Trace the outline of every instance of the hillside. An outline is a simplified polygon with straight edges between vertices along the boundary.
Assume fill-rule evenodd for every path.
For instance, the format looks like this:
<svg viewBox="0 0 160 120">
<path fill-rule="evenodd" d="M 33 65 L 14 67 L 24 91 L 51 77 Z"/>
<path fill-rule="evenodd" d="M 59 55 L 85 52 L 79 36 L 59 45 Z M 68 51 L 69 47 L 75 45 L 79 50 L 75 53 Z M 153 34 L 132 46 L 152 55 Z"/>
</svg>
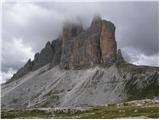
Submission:
<svg viewBox="0 0 160 120">
<path fill-rule="evenodd" d="M 33 108 L 76 107 L 88 107 L 97 106 L 101 105 L 108 104 L 120 103 L 128 101 L 148 98 L 152 99 L 159 96 L 159 84 L 158 80 L 159 74 L 158 67 L 140 66 L 133 65 L 128 63 L 124 60 L 120 50 L 117 50 L 117 46 L 115 38 L 115 28 L 114 24 L 109 21 L 103 20 L 99 17 L 95 17 L 92 22 L 90 27 L 85 31 L 81 25 L 68 23 L 64 25 L 63 31 L 62 35 L 51 43 L 49 41 L 40 53 L 36 53 L 33 61 L 29 60 L 9 81 L 2 85 L 2 109 L 8 109 L 12 108 L 16 109 Z"/>
</svg>

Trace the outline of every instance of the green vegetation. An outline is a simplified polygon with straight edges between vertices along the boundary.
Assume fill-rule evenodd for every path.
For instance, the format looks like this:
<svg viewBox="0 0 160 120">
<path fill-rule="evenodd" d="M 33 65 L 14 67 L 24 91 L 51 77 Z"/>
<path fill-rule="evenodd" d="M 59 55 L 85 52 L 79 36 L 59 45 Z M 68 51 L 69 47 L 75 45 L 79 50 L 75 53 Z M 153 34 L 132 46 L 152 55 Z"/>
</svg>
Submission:
<svg viewBox="0 0 160 120">
<path fill-rule="evenodd" d="M 65 119 L 70 118 L 93 119 L 103 119 L 127 117 L 133 117 L 144 116 L 150 118 L 158 118 L 159 116 L 159 110 L 158 103 L 155 103 L 150 101 L 147 101 L 143 102 L 138 102 L 118 104 L 112 104 L 105 106 L 101 106 L 95 107 L 85 111 L 75 110 L 67 109 L 69 110 L 59 110 L 50 112 L 37 110 L 18 110 L 6 111 L 2 111 L 2 118 L 60 118 L 58 119 L 67 118 Z M 140 105 L 140 106 L 138 105 L 139 103 Z"/>
<path fill-rule="evenodd" d="M 139 85 L 134 83 L 136 80 L 137 79 L 136 76 L 132 76 L 132 80 L 128 81 L 126 85 L 125 86 L 126 92 L 127 90 L 128 100 L 133 100 L 137 99 L 136 100 L 144 98 L 148 98 L 152 99 L 155 96 L 159 96 L 159 86 L 157 78 L 158 80 L 158 73 L 154 73 L 156 74 L 153 76 L 148 77 L 148 79 L 144 81 L 144 77 L 143 79 L 138 79 L 141 80 L 142 83 L 140 84 L 143 84 L 143 87 L 139 88 L 138 86 Z M 149 84 L 146 82 L 150 82 Z"/>
<path fill-rule="evenodd" d="M 55 113 L 55 117 L 58 118 L 72 118 L 89 119 L 108 119 L 115 118 L 128 117 L 132 117 L 143 116 L 151 118 L 158 118 L 159 116 L 159 111 L 158 113 L 159 108 L 157 107 L 137 107 L 135 106 L 133 107 L 125 105 L 125 106 L 119 108 L 118 109 L 116 105 L 111 105 L 107 107 L 102 106 L 104 107 L 97 107 L 91 110 L 83 112 L 70 112 L 64 113 L 66 112 L 61 112 Z"/>
<path fill-rule="evenodd" d="M 117 62 L 116 64 L 118 68 L 118 70 L 122 78 L 126 81 L 125 86 L 125 90 L 127 94 L 128 100 L 128 101 L 132 100 L 136 100 L 140 99 L 149 98 L 151 99 L 156 96 L 159 96 L 159 83 L 158 85 L 159 79 L 158 75 L 159 77 L 158 69 L 160 68 L 156 67 L 138 66 L 130 64 L 124 61 L 120 62 Z M 126 76 L 128 75 L 130 76 L 127 80 Z"/>
<path fill-rule="evenodd" d="M 124 106 L 118 109 L 117 108 L 116 106 L 110 106 L 108 107 L 98 107 L 92 110 L 87 112 L 84 114 L 80 114 L 79 116 L 80 118 L 84 118 L 86 119 L 88 118 L 93 119 L 97 119 L 108 118 L 106 119 L 113 118 L 128 117 L 130 116 L 132 117 L 139 116 L 144 116 L 154 118 L 158 118 L 159 114 L 158 109 L 158 107 L 152 107 L 148 108 L 136 107 Z"/>
<path fill-rule="evenodd" d="M 1 116 L 1 118 L 5 119 L 20 118 L 49 118 L 51 114 L 52 113 L 48 113 L 44 111 L 36 110 L 13 110 L 9 111 L 2 111 Z"/>
</svg>

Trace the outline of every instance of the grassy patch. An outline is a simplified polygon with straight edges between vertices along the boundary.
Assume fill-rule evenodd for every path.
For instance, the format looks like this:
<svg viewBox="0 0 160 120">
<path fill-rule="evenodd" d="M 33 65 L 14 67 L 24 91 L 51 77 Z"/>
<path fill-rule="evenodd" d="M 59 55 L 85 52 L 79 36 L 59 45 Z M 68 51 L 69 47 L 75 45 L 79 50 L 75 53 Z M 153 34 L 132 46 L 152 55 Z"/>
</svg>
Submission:
<svg viewBox="0 0 160 120">
<path fill-rule="evenodd" d="M 40 118 L 48 118 L 51 114 L 44 111 L 36 110 L 13 110 L 11 111 L 2 111 L 1 116 L 1 118 L 9 119 L 16 118 L 35 118 L 33 117 L 37 118 L 35 117 Z"/>
<path fill-rule="evenodd" d="M 145 116 L 151 118 L 158 118 L 159 116 L 158 107 L 147 107 L 149 108 L 138 107 L 124 106 L 120 108 L 118 108 L 115 106 L 110 106 L 106 107 L 97 107 L 91 110 L 83 112 L 76 112 L 74 113 L 70 112 L 64 113 L 66 112 L 59 112 L 55 114 L 55 117 L 58 118 L 73 118 L 90 119 L 109 119 L 113 118 L 128 117 Z"/>
<path fill-rule="evenodd" d="M 57 118 L 73 118 L 90 119 L 99 119 L 106 118 L 104 119 L 114 118 L 127 117 L 144 116 L 151 118 L 158 118 L 159 116 L 158 107 L 136 107 L 138 106 L 133 107 L 126 105 L 119 108 L 118 109 L 116 105 L 111 105 L 107 107 L 97 107 L 91 110 L 83 112 L 74 112 L 76 113 L 70 112 L 66 112 L 68 113 L 63 112 L 59 112 L 55 114 Z"/>
<path fill-rule="evenodd" d="M 148 103 L 144 103 L 145 105 L 138 106 L 134 105 L 131 103 L 124 103 L 124 104 L 120 106 L 115 104 L 111 104 L 107 106 L 101 106 L 95 107 L 91 109 L 86 111 L 74 110 L 68 109 L 67 111 L 65 110 L 61 110 L 49 112 L 42 111 L 36 110 L 17 110 L 2 112 L 2 118 L 57 118 L 61 119 L 66 118 L 64 119 L 71 118 L 91 119 L 109 119 L 113 118 L 130 117 L 134 117 L 143 116 L 151 118 L 158 118 L 159 116 L 159 109 L 158 104 L 157 104 L 150 106 L 149 107 Z"/>
<path fill-rule="evenodd" d="M 138 84 L 134 84 L 134 82 L 135 82 L 137 78 L 134 77 L 136 76 L 132 77 L 133 80 L 128 81 L 128 82 L 125 87 L 127 92 L 128 98 L 128 100 L 133 100 L 145 98 L 151 98 L 152 100 L 153 96 L 158 96 L 159 94 L 159 86 L 157 78 L 158 80 L 158 75 L 156 72 L 155 75 L 149 77 L 142 83 L 140 84 L 143 84 L 144 87 L 142 88 L 138 88 Z M 147 85 L 147 82 L 149 82 L 151 83 Z M 141 81 L 143 80 L 142 78 Z"/>
<path fill-rule="evenodd" d="M 158 118 L 158 108 L 154 107 L 148 109 L 144 108 L 136 107 L 129 107 L 126 106 L 122 107 L 118 109 L 115 107 L 109 107 L 105 108 L 107 107 L 99 108 L 97 109 L 89 112 L 89 114 L 86 114 L 84 117 L 82 114 L 81 118 L 89 118 L 93 119 L 96 118 L 94 119 L 98 118 L 96 119 L 101 118 L 117 118 L 124 117 L 133 116 L 131 117 L 138 116 L 143 116 L 155 118 Z M 151 112 L 152 111 L 154 112 Z"/>
</svg>

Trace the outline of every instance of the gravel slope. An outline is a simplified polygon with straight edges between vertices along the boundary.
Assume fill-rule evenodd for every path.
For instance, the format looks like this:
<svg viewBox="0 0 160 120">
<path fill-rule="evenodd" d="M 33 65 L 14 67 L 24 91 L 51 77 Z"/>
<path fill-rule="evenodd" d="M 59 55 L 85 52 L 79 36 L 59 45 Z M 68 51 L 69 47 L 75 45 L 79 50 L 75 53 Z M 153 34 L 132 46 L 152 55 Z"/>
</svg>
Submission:
<svg viewBox="0 0 160 120">
<path fill-rule="evenodd" d="M 136 86 L 135 90 L 139 90 L 143 91 L 144 86 L 146 89 L 150 84 L 154 82 L 158 86 L 158 76 L 153 82 L 153 79 L 148 79 L 154 76 L 158 69 L 156 68 L 145 69 L 143 73 L 134 73 L 132 67 L 127 67 L 128 70 L 125 69 L 121 66 L 117 66 L 117 64 L 114 64 L 108 68 L 98 66 L 91 68 L 87 69 L 75 70 L 62 70 L 57 66 L 49 70 L 47 65 L 33 72 L 27 74 L 21 78 L 2 85 L 2 108 L 15 108 L 48 107 L 60 107 L 89 106 L 93 106 L 102 105 L 108 103 L 117 103 L 124 102 L 128 100 L 129 96 L 133 96 L 130 88 L 127 88 L 127 86 Z M 137 78 L 132 79 L 136 74 Z M 139 70 L 139 67 L 135 68 Z M 132 72 L 128 71 L 132 69 Z M 151 87 L 151 91 L 153 91 Z M 124 77 L 125 74 L 125 79 Z"/>
</svg>

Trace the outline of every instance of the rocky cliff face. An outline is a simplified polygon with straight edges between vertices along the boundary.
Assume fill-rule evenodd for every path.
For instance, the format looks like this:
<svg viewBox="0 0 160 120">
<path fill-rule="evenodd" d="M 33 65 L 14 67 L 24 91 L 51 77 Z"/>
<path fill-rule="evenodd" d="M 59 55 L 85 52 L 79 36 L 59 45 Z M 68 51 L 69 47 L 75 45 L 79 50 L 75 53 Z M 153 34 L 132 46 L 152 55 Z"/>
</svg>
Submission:
<svg viewBox="0 0 160 120">
<path fill-rule="evenodd" d="M 111 58 L 115 59 L 117 51 L 117 47 L 115 39 L 115 25 L 114 27 L 113 23 L 109 22 L 103 20 L 102 23 L 101 31 L 100 40 L 101 57 L 101 63 L 107 63 Z"/>
<path fill-rule="evenodd" d="M 54 48 L 51 44 L 50 42 L 47 42 L 46 46 L 42 50 L 40 53 L 36 53 L 34 57 L 34 60 L 32 61 L 29 59 L 27 63 L 19 70 L 18 70 L 16 74 L 14 74 L 10 81 L 13 79 L 17 79 L 28 73 L 37 69 L 51 62 L 53 58 L 54 54 L 54 52 L 53 48 Z"/>
<path fill-rule="evenodd" d="M 104 20 L 103 20 L 99 17 L 95 17 L 92 22 L 90 26 L 87 30 L 84 30 L 82 26 L 78 24 L 68 23 L 65 24 L 63 28 L 62 37 L 55 40 L 54 39 L 52 43 L 48 42 L 45 47 L 40 53 L 36 53 L 33 61 L 30 61 L 30 69 L 26 66 L 25 66 L 16 73 L 12 78 L 13 79 L 14 79 L 18 78 L 31 71 L 33 71 L 49 63 L 50 63 L 50 67 L 54 67 L 54 66 L 59 64 L 60 65 L 62 69 L 77 69 L 88 68 L 97 64 L 105 65 L 109 65 L 113 63 L 116 59 L 117 47 L 115 39 L 115 28 L 114 24 L 108 21 Z"/>
<path fill-rule="evenodd" d="M 50 42 L 47 42 L 47 43 L 44 49 L 42 49 L 42 50 L 39 55 L 39 53 L 36 54 L 33 62 L 33 67 L 32 65 L 33 68 L 31 69 L 35 70 L 47 64 L 52 61 L 54 55 L 54 51 L 52 46 Z"/>
<path fill-rule="evenodd" d="M 17 71 L 17 73 L 13 75 L 12 79 L 17 79 L 28 73 L 28 72 L 32 71 L 33 61 L 32 63 L 30 58 L 25 65 L 23 66 L 25 67 L 23 67 Z"/>
<path fill-rule="evenodd" d="M 2 86 L 2 107 L 7 108 L 11 107 L 15 108 L 40 107 L 53 107 L 76 106 L 90 106 L 99 105 L 107 103 L 115 103 L 122 102 L 135 99 L 152 98 L 159 95 L 158 88 L 159 88 L 158 79 L 159 73 L 157 67 L 137 66 L 128 63 L 124 60 L 120 50 L 117 51 L 117 46 L 115 38 L 115 28 L 114 24 L 108 21 L 103 20 L 99 17 L 95 17 L 92 22 L 90 26 L 87 30 L 84 30 L 82 26 L 78 24 L 74 24 L 68 23 L 64 25 L 63 31 L 61 37 L 57 38 L 57 39 L 47 43 L 44 49 L 40 53 L 36 53 L 33 61 L 29 60 L 11 79 L 11 80 Z"/>
<path fill-rule="evenodd" d="M 70 28 L 64 28 L 63 33 L 63 42 L 62 51 L 63 49 L 61 63 L 62 68 L 71 69 L 78 69 L 83 68 L 90 67 L 96 64 L 107 64 L 112 58 L 112 63 L 116 58 L 116 54 L 117 50 L 115 38 L 115 27 L 113 24 L 113 23 L 103 20 L 100 19 L 102 18 L 97 17 L 93 19 L 93 20 L 90 27 L 85 31 L 83 31 L 81 26 L 67 26 Z M 69 29 L 75 29 L 75 31 L 79 31 L 79 34 L 74 33 L 70 33 L 73 32 L 75 32 Z M 66 35 L 70 35 L 70 37 L 66 37 Z"/>
</svg>

